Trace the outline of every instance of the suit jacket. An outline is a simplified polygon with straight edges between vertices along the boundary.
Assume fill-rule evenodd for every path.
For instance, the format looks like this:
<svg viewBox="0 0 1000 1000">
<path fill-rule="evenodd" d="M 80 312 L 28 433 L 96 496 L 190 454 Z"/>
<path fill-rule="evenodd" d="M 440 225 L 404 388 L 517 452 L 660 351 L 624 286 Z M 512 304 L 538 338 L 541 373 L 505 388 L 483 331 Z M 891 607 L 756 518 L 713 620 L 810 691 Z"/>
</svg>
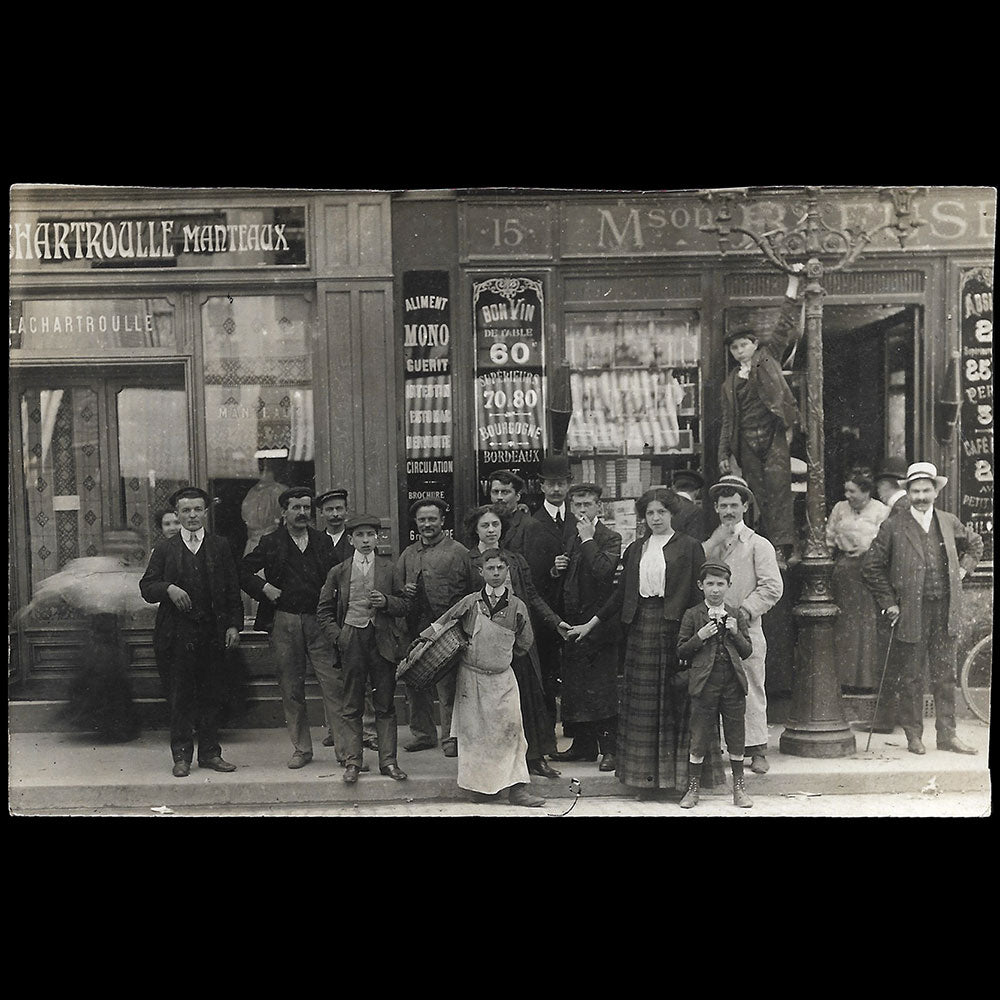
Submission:
<svg viewBox="0 0 1000 1000">
<path fill-rule="evenodd" d="M 145 602 L 159 605 L 154 625 L 153 642 L 157 655 L 167 655 L 172 645 L 178 623 L 187 618 L 186 613 L 178 609 L 167 594 L 170 585 L 180 585 L 184 544 L 180 532 L 171 538 L 158 541 L 152 551 L 149 563 L 139 583 L 140 592 Z M 206 533 L 202 543 L 205 553 L 209 585 L 214 613 L 217 639 L 224 646 L 225 634 L 228 628 L 242 629 L 243 623 L 243 612 L 238 572 L 231 548 L 226 538 Z"/>
<path fill-rule="evenodd" d="M 778 420 L 782 428 L 794 427 L 798 422 L 798 409 L 793 395 L 782 373 L 781 359 L 788 345 L 800 336 L 798 301 L 785 298 L 780 315 L 768 344 L 759 346 L 750 363 L 749 379 L 765 406 Z M 737 366 L 726 377 L 722 386 L 722 424 L 719 441 L 718 458 L 720 463 L 734 453 L 740 430 L 740 417 L 736 399 Z"/>
<path fill-rule="evenodd" d="M 572 623 L 589 621 L 612 594 L 615 573 L 621 557 L 622 536 L 597 520 L 594 538 L 583 543 L 575 530 L 569 546 L 570 564 L 558 581 L 561 594 L 561 603 L 567 620 Z M 598 624 L 588 637 L 593 644 L 602 645 L 617 641 L 619 632 L 614 621 Z"/>
<path fill-rule="evenodd" d="M 408 643 L 405 619 L 409 611 L 409 601 L 404 593 L 402 575 L 394 568 L 394 562 L 390 557 L 376 554 L 373 571 L 373 587 L 388 597 L 387 607 L 376 611 L 373 624 L 378 652 L 387 660 L 396 663 L 406 654 Z M 341 652 L 339 642 L 349 604 L 353 558 L 334 566 L 329 572 L 320 594 L 317 616 L 322 627 L 336 649 Z"/>
<path fill-rule="evenodd" d="M 262 536 L 254 550 L 243 557 L 240 564 L 240 583 L 243 590 L 259 602 L 254 629 L 267 632 L 272 631 L 276 605 L 263 594 L 264 583 L 269 583 L 280 589 L 284 589 L 284 576 L 287 559 L 294 543 L 287 529 L 281 526 L 277 530 Z M 317 546 L 323 572 L 327 573 L 337 562 L 334 545 L 329 535 L 310 526 L 307 530 L 309 539 L 308 547 Z M 256 575 L 262 568 L 264 572 L 264 578 Z"/>
<path fill-rule="evenodd" d="M 679 510 L 672 515 L 671 524 L 674 529 L 682 532 L 699 541 L 704 541 L 708 535 L 705 529 L 703 511 L 702 507 L 686 497 L 678 495 Z"/>
<path fill-rule="evenodd" d="M 541 571 L 541 563 L 534 550 L 540 545 L 543 527 L 531 514 L 519 509 L 508 515 L 507 523 L 500 544 L 504 549 L 524 555 L 529 561 L 533 575 L 537 574 L 536 565 Z M 477 539 L 473 537 L 471 544 L 475 547 Z M 543 570 L 548 573 L 548 565 Z M 535 564 L 530 560 L 535 559 Z"/>
<path fill-rule="evenodd" d="M 918 643 L 921 639 L 923 589 L 926 567 L 923 530 L 908 510 L 884 520 L 862 563 L 862 575 L 880 608 L 899 606 L 900 614 L 896 627 L 897 638 L 903 642 Z M 934 509 L 947 554 L 949 588 L 948 633 L 956 636 L 960 632 L 961 612 L 961 579 L 959 570 L 962 566 L 968 571 L 974 569 L 983 553 L 983 541 L 977 533 L 967 528 L 950 512 Z"/>
<path fill-rule="evenodd" d="M 686 611 L 678 633 L 677 655 L 679 659 L 689 661 L 688 687 L 690 696 L 694 697 L 700 694 L 712 671 L 716 649 L 716 639 L 703 640 L 696 633 L 710 621 L 707 607 L 704 600 Z M 746 612 L 727 603 L 725 607 L 727 615 L 737 620 L 738 633 L 734 636 L 727 631 L 724 638 L 724 647 L 734 668 L 737 678 L 744 693 L 748 690 L 747 676 L 742 661 L 752 655 L 753 649 L 749 634 L 749 619 Z"/>
<path fill-rule="evenodd" d="M 893 503 L 889 511 L 889 516 L 893 516 L 911 509 L 911 504 L 908 495 L 903 495 Z"/>
<path fill-rule="evenodd" d="M 531 567 L 536 586 L 544 600 L 551 605 L 557 601 L 560 588 L 558 578 L 554 578 L 550 573 L 557 555 L 567 553 L 573 541 L 578 538 L 576 531 L 577 518 L 570 512 L 567 504 L 563 525 L 561 529 L 547 511 L 543 505 L 533 514 L 533 520 L 537 522 L 541 528 L 534 539 L 529 551 L 523 552 Z"/>
</svg>

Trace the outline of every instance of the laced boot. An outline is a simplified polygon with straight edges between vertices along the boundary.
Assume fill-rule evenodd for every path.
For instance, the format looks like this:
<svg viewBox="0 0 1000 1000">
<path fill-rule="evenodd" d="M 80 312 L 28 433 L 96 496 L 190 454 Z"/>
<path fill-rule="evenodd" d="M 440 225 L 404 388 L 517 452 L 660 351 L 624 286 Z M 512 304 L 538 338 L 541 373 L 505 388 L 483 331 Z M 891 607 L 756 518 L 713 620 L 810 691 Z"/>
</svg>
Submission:
<svg viewBox="0 0 1000 1000">
<path fill-rule="evenodd" d="M 509 804 L 514 805 L 532 807 L 539 807 L 545 804 L 545 799 L 539 796 L 532 794 L 525 783 L 518 783 L 511 786 L 508 793 Z"/>
<path fill-rule="evenodd" d="M 698 804 L 699 800 L 700 776 L 690 776 L 687 790 L 679 804 L 681 808 L 689 809 L 694 807 Z"/>
<path fill-rule="evenodd" d="M 735 806 L 743 808 L 748 808 L 753 806 L 753 802 L 747 792 L 744 781 L 744 777 L 734 777 L 733 788 L 733 802 Z"/>
</svg>

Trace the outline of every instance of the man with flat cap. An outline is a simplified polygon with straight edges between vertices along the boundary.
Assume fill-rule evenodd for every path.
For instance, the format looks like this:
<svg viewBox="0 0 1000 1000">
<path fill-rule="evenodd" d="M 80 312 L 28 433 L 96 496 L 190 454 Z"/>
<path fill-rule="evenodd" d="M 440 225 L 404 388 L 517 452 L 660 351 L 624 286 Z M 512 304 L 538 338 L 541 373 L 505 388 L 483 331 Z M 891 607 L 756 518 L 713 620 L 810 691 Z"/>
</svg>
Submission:
<svg viewBox="0 0 1000 1000">
<path fill-rule="evenodd" d="M 935 508 L 936 497 L 947 481 L 930 462 L 912 463 L 898 485 L 905 487 L 911 508 L 885 520 L 863 560 L 862 576 L 895 633 L 884 685 L 897 702 L 898 719 L 906 734 L 909 752 L 923 755 L 923 662 L 926 655 L 935 702 L 936 749 L 969 755 L 978 751 L 957 739 L 955 713 L 955 673 L 956 643 L 961 627 L 962 579 L 976 566 L 984 551 L 981 537 L 952 514 Z"/>
<path fill-rule="evenodd" d="M 703 510 L 698 496 L 705 483 L 700 473 L 692 469 L 680 469 L 673 474 L 673 488 L 677 498 L 677 509 L 672 518 L 672 527 L 702 542 L 709 536 L 705 529 Z"/>
<path fill-rule="evenodd" d="M 371 682 L 376 721 L 380 773 L 398 781 L 408 778 L 397 764 L 397 720 L 394 697 L 396 663 L 406 654 L 407 644 L 405 618 L 409 609 L 409 600 L 403 590 L 402 576 L 395 571 L 392 558 L 376 553 L 381 519 L 373 515 L 360 514 L 348 519 L 346 525 L 354 550 L 352 558 L 332 567 L 324 581 L 317 610 L 318 618 L 328 638 L 340 654 L 339 668 L 342 673 L 344 697 L 342 716 L 346 733 L 346 741 L 337 740 L 345 759 L 344 782 L 354 784 L 363 768 L 362 718 L 366 683 Z"/>
<path fill-rule="evenodd" d="M 169 689 L 170 735 L 174 777 L 188 777 L 194 753 L 194 735 L 197 731 L 198 766 L 222 772 L 233 772 L 237 767 L 223 759 L 218 733 L 224 708 L 222 669 L 225 651 L 238 645 L 243 616 L 237 567 L 227 540 L 205 532 L 210 499 L 206 492 L 196 487 L 183 487 L 172 495 L 169 503 L 177 512 L 182 531 L 156 543 L 139 586 L 143 600 L 159 606 L 154 627 L 154 647 L 168 667 L 172 682 Z"/>
<path fill-rule="evenodd" d="M 294 750 L 287 767 L 297 770 L 313 761 L 313 749 L 305 691 L 306 666 L 311 666 L 318 681 L 325 709 L 338 748 L 343 744 L 337 733 L 343 713 L 343 677 L 335 668 L 337 652 L 327 638 L 317 618 L 317 606 L 323 582 L 336 561 L 331 537 L 311 526 L 313 492 L 304 486 L 285 490 L 278 499 L 285 526 L 261 537 L 253 551 L 243 557 L 240 570 L 242 588 L 259 603 L 255 629 L 268 632 L 281 692 L 286 726 Z"/>
<path fill-rule="evenodd" d="M 444 533 L 444 519 L 449 507 L 442 498 L 426 496 L 413 502 L 408 511 L 420 537 L 401 553 L 396 566 L 397 573 L 402 579 L 411 606 L 407 621 L 409 635 L 417 636 L 474 588 L 467 548 Z M 433 697 L 429 690 L 416 690 L 406 686 L 409 711 L 409 724 L 413 739 L 403 748 L 411 753 L 438 746 L 438 734 L 432 717 Z M 458 667 L 441 678 L 436 685 L 439 704 L 442 752 L 453 758 L 458 752 L 457 742 L 450 734 Z"/>
</svg>

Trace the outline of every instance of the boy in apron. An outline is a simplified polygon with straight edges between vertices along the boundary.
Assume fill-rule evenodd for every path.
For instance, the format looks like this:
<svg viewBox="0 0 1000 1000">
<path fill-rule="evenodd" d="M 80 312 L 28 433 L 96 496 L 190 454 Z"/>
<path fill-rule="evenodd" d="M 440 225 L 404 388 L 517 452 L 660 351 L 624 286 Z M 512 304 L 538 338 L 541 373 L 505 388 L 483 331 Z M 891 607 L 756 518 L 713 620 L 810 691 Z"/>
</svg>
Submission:
<svg viewBox="0 0 1000 1000">
<path fill-rule="evenodd" d="M 479 571 L 484 583 L 482 589 L 461 599 L 419 635 L 424 639 L 433 639 L 451 620 L 460 619 L 462 630 L 471 640 L 458 665 L 451 734 L 463 749 L 458 758 L 458 786 L 473 792 L 477 801 L 494 798 L 506 788 L 510 804 L 532 807 L 542 806 L 546 800 L 528 791 L 529 775 L 526 761 L 527 745 L 522 722 L 518 687 L 511 665 L 513 654 L 526 654 L 534 640 L 528 609 L 509 589 L 507 556 L 498 549 L 484 551 Z"/>
</svg>

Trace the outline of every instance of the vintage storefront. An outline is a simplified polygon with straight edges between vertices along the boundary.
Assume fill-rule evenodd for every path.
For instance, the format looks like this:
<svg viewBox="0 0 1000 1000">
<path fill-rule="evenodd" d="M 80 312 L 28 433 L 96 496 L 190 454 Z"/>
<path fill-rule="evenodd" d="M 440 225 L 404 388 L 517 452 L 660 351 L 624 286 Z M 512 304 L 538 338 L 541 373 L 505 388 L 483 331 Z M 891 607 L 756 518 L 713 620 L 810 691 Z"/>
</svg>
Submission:
<svg viewBox="0 0 1000 1000">
<path fill-rule="evenodd" d="M 226 536 L 238 556 L 274 518 L 276 484 L 348 488 L 353 508 L 382 513 L 386 547 L 398 536 L 395 505 L 397 474 L 389 196 L 375 193 L 226 190 L 143 190 L 17 186 L 11 193 L 10 244 L 10 676 L 12 698 L 23 702 L 61 699 L 76 662 L 87 621 L 67 603 L 48 604 L 26 618 L 21 613 L 41 583 L 75 559 L 102 555 L 108 538 L 128 529 L 140 564 L 159 535 L 155 514 L 178 485 L 201 484 L 212 494 L 212 529 Z M 121 643 L 138 698 L 158 698 L 150 639 L 154 608 L 142 606 L 122 612 Z M 253 673 L 269 674 L 263 637 L 250 635 L 242 646 Z"/>
</svg>

